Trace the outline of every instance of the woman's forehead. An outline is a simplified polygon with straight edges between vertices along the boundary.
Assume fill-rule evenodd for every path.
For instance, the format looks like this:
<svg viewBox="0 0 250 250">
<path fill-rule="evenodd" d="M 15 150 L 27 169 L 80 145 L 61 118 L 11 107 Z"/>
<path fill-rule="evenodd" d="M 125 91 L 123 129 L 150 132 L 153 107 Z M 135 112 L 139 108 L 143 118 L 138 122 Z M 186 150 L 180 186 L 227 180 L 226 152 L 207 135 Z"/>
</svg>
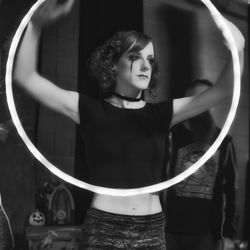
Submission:
<svg viewBox="0 0 250 250">
<path fill-rule="evenodd" d="M 153 43 L 151 42 L 149 42 L 145 47 L 140 50 L 137 50 L 132 47 L 126 54 L 132 53 L 134 52 L 144 55 L 150 55 L 154 56 L 154 50 Z"/>
<path fill-rule="evenodd" d="M 145 53 L 146 54 L 154 55 L 154 49 L 153 44 L 154 43 L 150 42 L 140 51 L 139 52 L 143 54 Z"/>
</svg>

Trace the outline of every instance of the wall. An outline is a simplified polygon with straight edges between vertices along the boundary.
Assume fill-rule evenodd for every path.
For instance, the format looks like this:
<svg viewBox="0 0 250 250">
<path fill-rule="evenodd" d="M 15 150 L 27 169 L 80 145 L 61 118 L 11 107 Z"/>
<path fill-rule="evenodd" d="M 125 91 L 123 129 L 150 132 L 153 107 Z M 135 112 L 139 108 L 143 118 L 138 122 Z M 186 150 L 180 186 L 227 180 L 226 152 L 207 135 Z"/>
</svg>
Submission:
<svg viewBox="0 0 250 250">
<path fill-rule="evenodd" d="M 0 67 L 0 166 L 0 191 L 3 205 L 10 219 L 14 235 L 16 250 L 28 249 L 25 232 L 29 216 L 36 208 L 35 196 L 36 186 L 42 184 L 53 176 L 44 169 L 33 157 L 17 133 L 11 121 L 6 102 L 4 84 L 4 68 L 12 36 L 21 19 L 31 5 L 33 0 L 18 1 L 14 0 L 8 0 L 4 1 L 0 1 Z M 64 170 L 69 173 L 73 173 L 74 165 L 75 143 L 75 124 L 60 116 L 41 107 L 18 88 L 14 88 L 14 96 L 16 103 L 18 113 L 25 130 L 32 142 L 37 143 L 39 149 L 54 163 L 59 165 Z M 41 45 L 41 49 L 42 59 L 40 65 L 41 71 L 50 79 L 64 88 L 77 89 L 78 57 L 78 2 L 76 2 L 73 12 L 66 18 L 45 31 Z"/>
<path fill-rule="evenodd" d="M 2 0 L 0 3 L 0 85 L 0 192 L 3 206 L 9 216 L 16 246 L 20 250 L 27 249 L 25 238 L 25 229 L 29 215 L 35 208 L 34 185 L 34 160 L 13 126 L 6 102 L 5 91 L 5 66 L 12 36 L 19 23 L 23 13 L 26 11 L 31 2 L 30 0 L 20 1 L 8 1 Z M 21 90 L 14 88 L 13 92 L 17 107 L 18 113 L 22 120 L 22 123 L 31 139 L 33 140 L 35 131 L 36 104 L 29 98 L 27 98 Z M 1 246 L 3 246 L 2 237 L 3 233 L 1 230 Z"/>
<path fill-rule="evenodd" d="M 77 90 L 78 78 L 78 47 L 79 21 L 79 1 L 76 2 L 70 15 L 49 27 L 44 31 L 41 43 L 41 56 L 40 69 L 42 74 L 57 85 L 65 89 L 73 90 Z M 37 122 L 37 136 L 36 143 L 38 148 L 47 158 L 50 161 L 57 166 L 63 171 L 71 175 L 74 173 L 75 149 L 75 135 L 76 125 L 69 119 L 46 108 L 47 107 L 39 106 L 39 118 Z M 49 173 L 37 162 L 38 167 L 36 169 L 37 185 L 41 186 L 45 182 L 54 177 Z"/>
<path fill-rule="evenodd" d="M 170 96 L 170 92 L 174 89 L 168 82 L 174 82 L 174 86 L 187 82 L 190 77 L 191 65 L 189 62 L 191 55 L 190 56 L 191 46 L 191 35 L 189 31 L 193 24 L 192 16 L 190 12 L 177 7 L 174 5 L 169 5 L 167 1 L 160 0 L 158 1 L 154 1 L 144 0 L 144 31 L 152 37 L 155 46 L 156 58 L 158 60 L 160 73 L 159 78 L 159 88 L 157 92 L 157 99 L 163 99 Z M 178 68 L 182 68 L 182 72 L 176 73 Z M 183 93 L 174 93 L 175 97 Z M 169 63 L 171 57 L 171 64 Z"/>
<path fill-rule="evenodd" d="M 193 78 L 199 77 L 206 78 L 214 82 L 218 79 L 220 73 L 227 59 L 227 54 L 225 48 L 222 43 L 221 34 L 215 26 L 206 8 L 200 7 L 200 4 L 190 4 L 186 1 L 178 0 L 174 1 L 168 0 L 156 0 L 158 1 L 144 0 L 144 30 L 153 37 L 157 45 L 156 53 L 160 51 L 161 60 L 160 65 L 162 73 L 159 93 L 159 99 L 171 96 L 176 97 L 180 96 L 183 92 L 187 81 Z M 248 71 L 249 67 L 248 56 L 248 44 L 246 41 L 245 56 L 245 70 L 242 79 L 241 97 L 236 117 L 230 131 L 234 139 L 237 154 L 239 178 L 239 186 L 238 207 L 240 215 L 239 222 L 240 226 L 239 235 L 241 237 L 243 233 L 244 213 L 244 207 L 246 166 L 249 155 L 249 79 Z M 228 111 L 228 102 L 213 110 L 218 125 L 220 126 L 224 123 L 225 117 Z M 247 19 L 238 18 L 231 15 L 226 15 L 226 17 L 237 25 L 247 40 Z M 176 37 L 183 37 L 174 44 L 168 36 L 175 33 L 180 34 Z M 173 54 L 175 53 L 179 64 L 172 68 L 172 59 L 175 59 Z M 247 7 L 240 8 L 241 13 L 246 17 Z M 169 13 L 172 13 L 173 21 L 168 19 Z M 187 45 L 187 33 L 189 33 L 188 37 L 192 40 Z M 188 49 L 192 50 L 190 54 L 184 51 Z M 179 50 L 183 50 L 180 57 Z M 165 21 L 171 21 L 170 25 Z M 185 62 L 189 59 L 189 65 Z M 171 31 L 171 24 L 174 28 Z M 175 88 L 170 88 L 172 84 Z M 187 71 L 192 72 L 189 75 Z"/>
</svg>

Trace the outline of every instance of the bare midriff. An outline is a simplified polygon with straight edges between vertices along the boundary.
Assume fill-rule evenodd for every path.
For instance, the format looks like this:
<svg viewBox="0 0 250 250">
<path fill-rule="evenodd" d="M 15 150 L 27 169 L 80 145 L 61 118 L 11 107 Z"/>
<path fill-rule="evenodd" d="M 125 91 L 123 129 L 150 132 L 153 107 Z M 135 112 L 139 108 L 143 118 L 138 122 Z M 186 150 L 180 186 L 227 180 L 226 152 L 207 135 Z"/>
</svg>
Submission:
<svg viewBox="0 0 250 250">
<path fill-rule="evenodd" d="M 159 196 L 156 192 L 155 194 L 145 194 L 133 196 L 123 197 L 110 196 L 108 195 L 95 194 L 92 201 L 91 206 L 93 208 L 112 213 L 128 215 L 138 215 L 136 216 L 144 215 L 148 215 L 158 213 L 162 211 L 161 203 L 160 202 Z"/>
</svg>

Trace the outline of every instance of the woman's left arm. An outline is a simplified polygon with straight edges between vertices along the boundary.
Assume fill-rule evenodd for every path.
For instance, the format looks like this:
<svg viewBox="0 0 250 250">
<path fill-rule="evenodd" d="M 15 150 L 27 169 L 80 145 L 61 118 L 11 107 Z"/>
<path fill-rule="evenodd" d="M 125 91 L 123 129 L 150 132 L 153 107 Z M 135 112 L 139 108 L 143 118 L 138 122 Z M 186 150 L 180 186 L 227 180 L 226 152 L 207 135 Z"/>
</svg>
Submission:
<svg viewBox="0 0 250 250">
<path fill-rule="evenodd" d="M 221 102 L 232 95 L 233 91 L 233 84 L 234 80 L 233 67 L 232 57 L 230 57 L 223 70 L 216 84 L 212 87 L 202 93 L 195 96 L 187 97 L 176 99 L 174 99 L 173 104 L 173 115 L 170 126 L 171 127 L 180 122 L 198 115 L 202 113 Z M 243 67 L 244 55 L 243 51 L 244 47 L 244 37 L 236 26 L 231 23 L 232 22 L 227 21 L 234 38 L 238 50 L 241 72 L 243 71 Z"/>
</svg>

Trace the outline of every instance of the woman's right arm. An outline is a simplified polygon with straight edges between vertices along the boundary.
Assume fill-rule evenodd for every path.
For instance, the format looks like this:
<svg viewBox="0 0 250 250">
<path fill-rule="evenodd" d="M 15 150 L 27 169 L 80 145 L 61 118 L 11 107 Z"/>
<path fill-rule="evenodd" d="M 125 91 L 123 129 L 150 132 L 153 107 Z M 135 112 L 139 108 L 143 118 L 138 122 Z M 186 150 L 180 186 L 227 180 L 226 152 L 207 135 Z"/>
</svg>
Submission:
<svg viewBox="0 0 250 250">
<path fill-rule="evenodd" d="M 211 108 L 220 103 L 224 100 L 231 97 L 233 93 L 234 76 L 233 65 L 233 61 L 231 55 L 215 85 L 211 87 L 205 91 L 197 95 L 189 97 L 174 99 L 173 106 L 173 115 L 171 123 L 171 127 L 178 123 L 196 116 L 206 111 Z M 238 51 L 241 73 L 243 72 L 244 60 L 244 52 L 245 40 L 242 34 L 238 28 L 232 23 L 226 20 L 226 21 L 233 36 Z M 224 44 L 229 47 L 226 39 Z"/>
<path fill-rule="evenodd" d="M 14 74 L 13 76 L 15 80 L 24 90 L 38 101 L 49 108 L 66 116 L 79 123 L 79 119 L 78 104 L 79 95 L 77 92 L 65 90 L 57 86 L 50 81 L 39 74 L 37 70 L 38 48 L 41 35 L 41 31 L 43 24 L 41 20 L 41 13 L 49 8 L 45 5 L 39 10 L 38 9 L 40 15 L 38 22 L 38 18 L 34 18 L 28 25 L 18 51 L 15 63 Z M 55 4 L 56 1 L 52 0 Z M 64 6 L 60 6 L 61 9 Z M 56 18 L 60 16 L 60 13 Z M 45 19 L 46 16 L 42 17 Z M 71 2 L 73 5 L 73 0 Z M 43 8 L 48 8 L 44 10 Z M 66 13 L 64 9 L 64 14 Z M 46 2 L 50 2 L 51 6 L 51 1 Z M 71 4 L 70 10 L 72 6 Z"/>
</svg>

